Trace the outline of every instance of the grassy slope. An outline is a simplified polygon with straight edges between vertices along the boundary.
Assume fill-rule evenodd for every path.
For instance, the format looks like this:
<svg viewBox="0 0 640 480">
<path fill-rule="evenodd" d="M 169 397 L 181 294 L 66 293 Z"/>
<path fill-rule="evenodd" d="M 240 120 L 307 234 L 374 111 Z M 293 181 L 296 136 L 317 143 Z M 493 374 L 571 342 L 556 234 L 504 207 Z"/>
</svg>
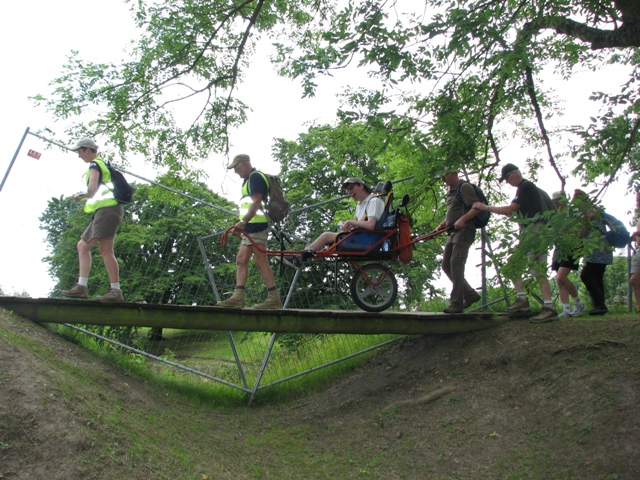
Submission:
<svg viewBox="0 0 640 480">
<path fill-rule="evenodd" d="M 304 397 L 261 400 L 257 405 L 216 408 L 216 398 L 207 405 L 198 405 L 165 388 L 130 375 L 36 325 L 0 309 L 0 478 L 192 479 L 259 478 L 523 478 L 633 479 L 640 470 L 640 323 L 635 316 L 572 320 L 539 325 L 517 320 L 491 330 L 455 336 L 418 337 L 381 354 L 348 375 Z"/>
</svg>

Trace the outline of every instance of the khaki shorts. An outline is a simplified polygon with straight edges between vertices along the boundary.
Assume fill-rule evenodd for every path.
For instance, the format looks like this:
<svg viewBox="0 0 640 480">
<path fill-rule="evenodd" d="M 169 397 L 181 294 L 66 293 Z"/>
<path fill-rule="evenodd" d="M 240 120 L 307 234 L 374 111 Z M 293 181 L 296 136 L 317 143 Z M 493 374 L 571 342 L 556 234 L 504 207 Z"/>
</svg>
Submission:
<svg viewBox="0 0 640 480">
<path fill-rule="evenodd" d="M 90 223 L 81 236 L 82 241 L 89 243 L 92 239 L 109 239 L 114 238 L 116 234 L 123 217 L 124 210 L 123 205 L 119 204 L 114 206 L 100 208 L 94 214 Z"/>
<path fill-rule="evenodd" d="M 631 274 L 633 274 L 640 273 L 640 248 L 638 248 L 632 259 L 631 266 Z"/>
<path fill-rule="evenodd" d="M 528 262 L 532 264 L 532 266 L 529 271 L 530 275 L 533 277 L 546 276 L 548 267 L 548 253 L 539 254 L 533 253 L 529 253 L 527 256 Z"/>
<path fill-rule="evenodd" d="M 268 242 L 268 238 L 270 230 L 268 227 L 267 229 L 257 232 L 247 234 L 251 237 L 255 243 L 260 244 L 266 246 Z M 243 234 L 241 242 L 241 245 L 253 246 L 252 242 Z"/>
</svg>

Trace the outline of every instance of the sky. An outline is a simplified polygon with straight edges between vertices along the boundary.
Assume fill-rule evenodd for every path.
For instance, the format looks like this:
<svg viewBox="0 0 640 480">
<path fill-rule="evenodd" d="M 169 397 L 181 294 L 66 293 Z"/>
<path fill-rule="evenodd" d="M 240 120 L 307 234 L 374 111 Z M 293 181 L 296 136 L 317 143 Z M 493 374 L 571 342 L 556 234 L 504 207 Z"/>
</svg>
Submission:
<svg viewBox="0 0 640 480">
<path fill-rule="evenodd" d="M 3 107 L 0 117 L 0 179 L 4 177 L 27 127 L 34 131 L 49 127 L 58 133 L 64 130 L 42 107 L 36 108 L 28 97 L 49 91 L 48 82 L 60 75 L 67 56 L 73 50 L 79 50 L 80 57 L 96 62 L 122 59 L 124 50 L 136 33 L 127 5 L 121 0 L 103 0 L 96 2 L 73 0 L 24 0 L 5 4 L 0 22 L 0 43 L 3 47 L 4 74 L 0 79 L 0 103 Z M 45 148 L 45 143 L 28 134 L 0 194 L 0 286 L 8 294 L 25 292 L 34 297 L 45 297 L 53 285 L 41 260 L 46 254 L 43 232 L 39 230 L 38 219 L 51 197 L 67 196 L 85 189 L 82 177 L 87 167 L 75 154 L 56 148 Z M 346 84 L 355 82 L 353 75 L 323 79 L 315 99 L 301 99 L 302 90 L 299 84 L 276 76 L 264 54 L 258 54 L 253 60 L 249 75 L 239 90 L 241 98 L 252 107 L 247 124 L 233 132 L 231 156 L 240 153 L 250 154 L 254 165 L 270 173 L 279 173 L 270 154 L 274 138 L 295 139 L 310 122 L 332 123 L 338 102 L 335 96 Z M 618 85 L 611 79 L 618 77 L 614 71 L 599 75 L 584 72 L 574 77 L 571 83 L 559 82 L 555 85 L 567 105 L 564 123 L 581 123 L 589 114 L 585 100 L 592 90 Z M 236 201 L 240 180 L 224 168 L 229 159 L 220 155 L 201 160 L 201 166 L 209 175 L 209 188 Z M 621 181 L 607 192 L 603 201 L 608 212 L 630 224 L 634 198 L 626 194 L 626 181 Z M 526 153 L 516 141 L 503 152 L 502 159 L 524 167 Z M 153 172 L 138 159 L 128 167 L 132 172 L 153 178 Z M 540 186 L 551 192 L 559 189 L 559 181 L 546 172 Z M 582 186 L 573 178 L 567 184 L 567 192 Z M 43 155 L 38 161 L 26 155 L 31 148 Z M 512 197 L 513 192 L 504 187 L 506 193 Z M 64 142 L 72 139 L 57 138 Z"/>
</svg>

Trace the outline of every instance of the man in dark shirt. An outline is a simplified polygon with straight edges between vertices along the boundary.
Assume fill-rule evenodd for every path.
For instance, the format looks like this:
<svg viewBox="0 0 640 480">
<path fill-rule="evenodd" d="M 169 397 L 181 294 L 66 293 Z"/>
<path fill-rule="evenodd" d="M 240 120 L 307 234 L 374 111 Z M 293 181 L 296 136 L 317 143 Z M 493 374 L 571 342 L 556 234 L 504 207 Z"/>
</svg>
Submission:
<svg viewBox="0 0 640 480">
<path fill-rule="evenodd" d="M 524 179 L 516 165 L 509 163 L 502 167 L 501 181 L 505 181 L 510 185 L 517 188 L 516 194 L 510 205 L 501 206 L 490 206 L 479 202 L 473 203 L 473 208 L 489 211 L 501 215 L 510 216 L 517 212 L 520 217 L 526 219 L 532 219 L 550 208 L 551 201 L 547 202 L 548 195 L 531 182 Z M 533 265 L 531 275 L 538 280 L 544 303 L 541 313 L 531 318 L 531 322 L 538 323 L 547 322 L 557 319 L 557 312 L 552 301 L 550 284 L 546 273 L 548 258 L 548 251 L 528 252 L 528 259 Z M 523 278 L 512 280 L 518 296 L 512 307 L 507 308 L 508 313 L 530 312 L 530 306 L 523 287 Z M 541 219 L 524 224 L 524 229 L 530 234 L 543 227 L 544 223 Z M 523 232 L 523 224 L 521 223 L 521 236 Z"/>
<path fill-rule="evenodd" d="M 275 282 L 275 278 L 267 257 L 266 253 L 254 247 L 251 241 L 245 236 L 241 235 L 243 231 L 249 234 L 256 244 L 266 247 L 268 239 L 269 227 L 267 218 L 262 209 L 263 200 L 268 196 L 269 185 L 265 176 L 252 167 L 250 157 L 245 154 L 235 156 L 229 167 L 244 180 L 242 187 L 242 197 L 240 206 L 239 221 L 234 225 L 233 234 L 242 238 L 240 248 L 236 258 L 236 285 L 232 296 L 228 299 L 217 303 L 217 306 L 239 308 L 244 308 L 244 301 L 245 285 L 248 278 L 248 268 L 249 262 L 252 257 L 262 276 L 268 291 L 268 297 L 266 301 L 253 307 L 257 309 L 278 309 L 282 307 Z"/>
</svg>

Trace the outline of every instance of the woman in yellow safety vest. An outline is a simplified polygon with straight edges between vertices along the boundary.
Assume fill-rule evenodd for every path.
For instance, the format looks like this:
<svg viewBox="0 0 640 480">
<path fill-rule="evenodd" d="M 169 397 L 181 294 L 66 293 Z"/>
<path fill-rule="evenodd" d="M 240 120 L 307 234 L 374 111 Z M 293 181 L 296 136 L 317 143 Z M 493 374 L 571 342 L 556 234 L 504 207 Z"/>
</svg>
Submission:
<svg viewBox="0 0 640 480">
<path fill-rule="evenodd" d="M 92 214 L 92 220 L 82 235 L 77 245 L 79 260 L 79 269 L 78 282 L 70 289 L 61 291 L 63 296 L 74 298 L 88 298 L 88 278 L 91 267 L 91 250 L 97 242 L 110 280 L 110 287 L 104 295 L 97 296 L 96 300 L 106 302 L 123 302 L 123 297 L 119 277 L 119 267 L 114 252 L 114 239 L 124 212 L 123 206 L 117 202 L 113 195 L 111 181 L 111 176 L 108 169 L 97 153 L 98 147 L 93 138 L 81 138 L 70 150 L 78 153 L 79 158 L 89 165 L 86 176 L 87 186 L 87 193 L 73 195 L 74 200 L 87 200 L 83 211 Z"/>
</svg>

